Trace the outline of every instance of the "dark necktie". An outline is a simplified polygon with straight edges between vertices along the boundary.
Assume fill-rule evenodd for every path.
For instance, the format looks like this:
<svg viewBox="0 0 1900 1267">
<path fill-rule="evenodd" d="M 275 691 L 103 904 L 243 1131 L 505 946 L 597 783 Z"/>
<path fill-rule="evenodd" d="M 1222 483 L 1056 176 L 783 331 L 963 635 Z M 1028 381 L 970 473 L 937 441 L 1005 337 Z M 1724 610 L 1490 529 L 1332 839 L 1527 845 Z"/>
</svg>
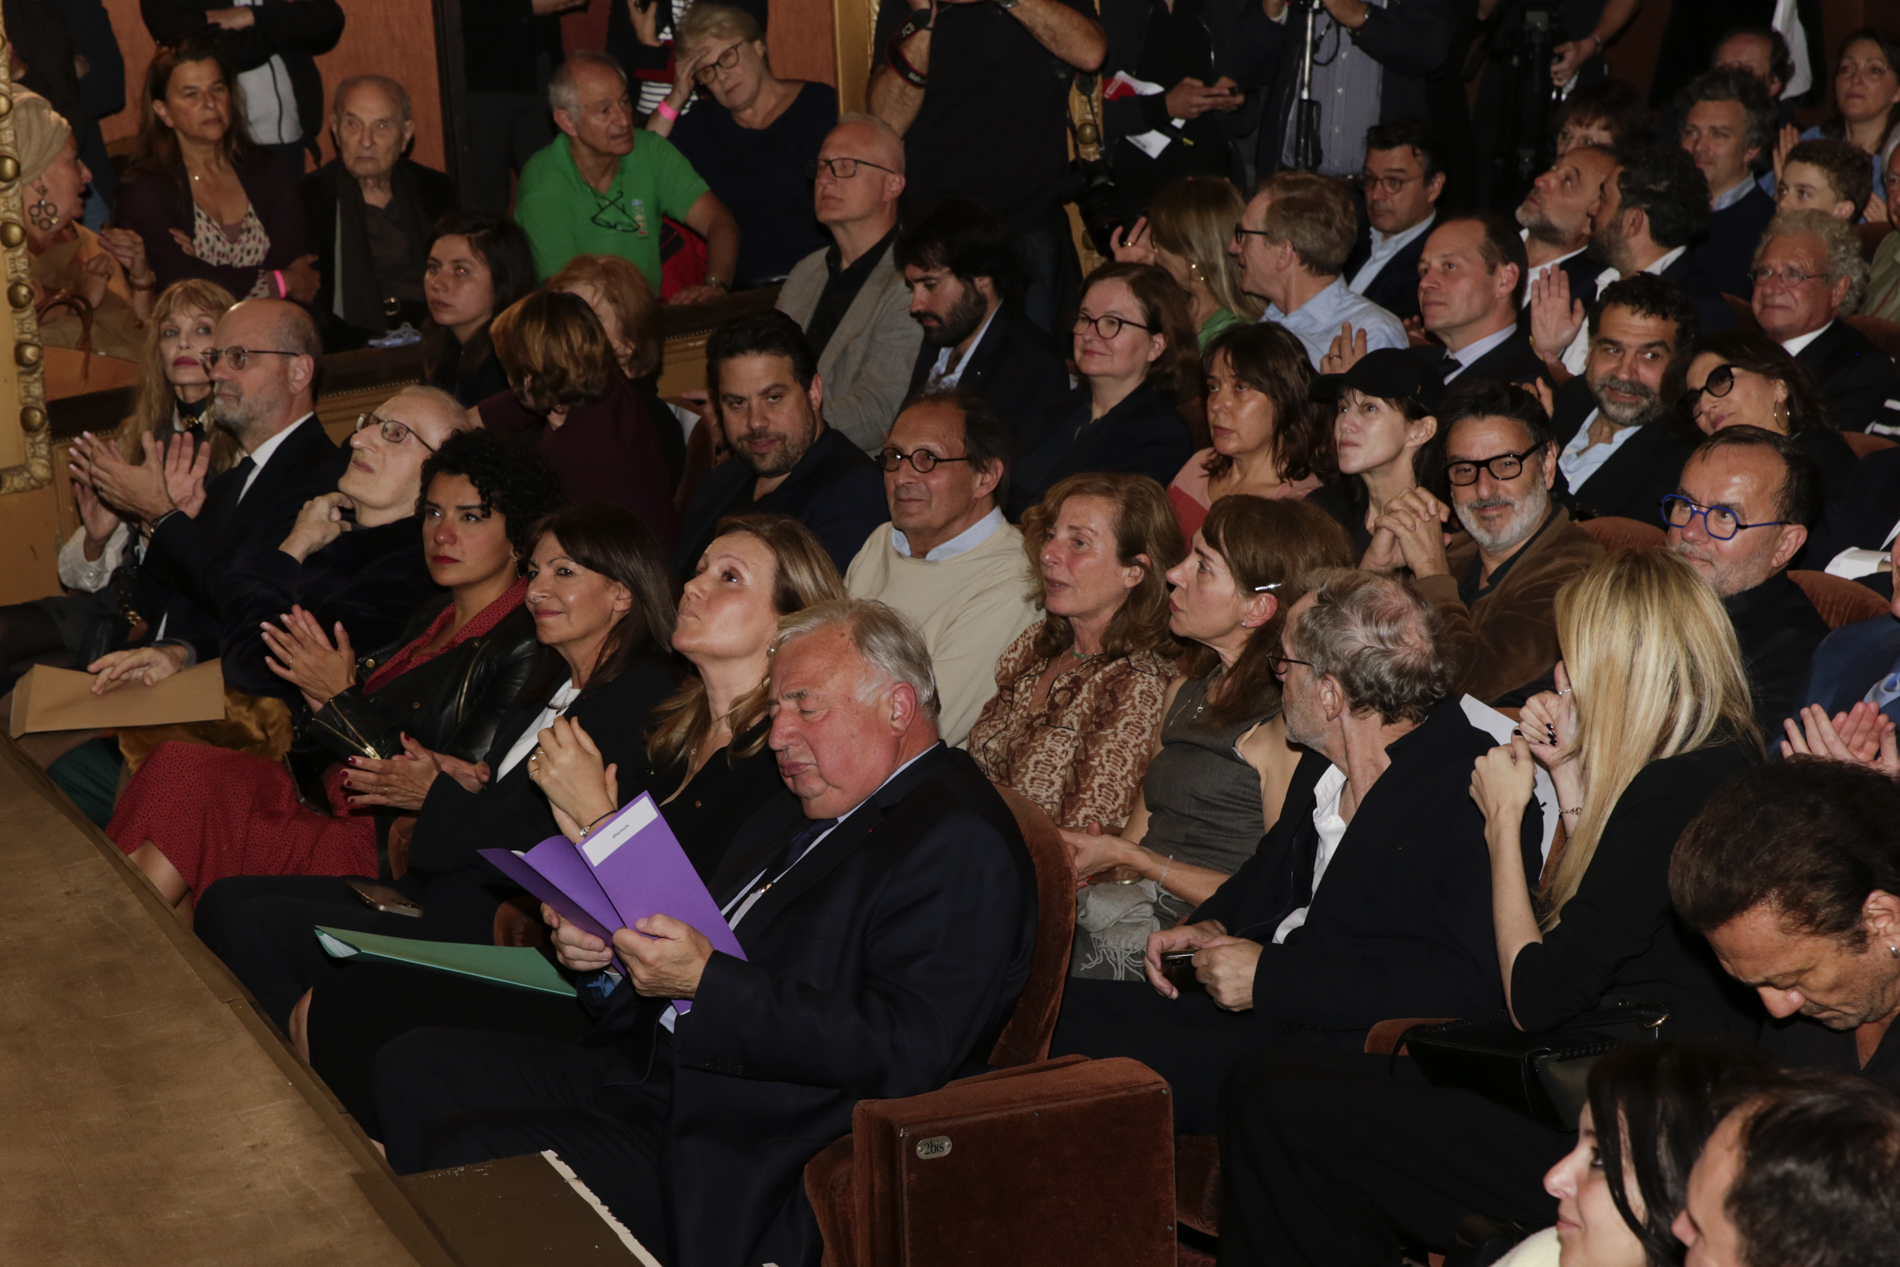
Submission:
<svg viewBox="0 0 1900 1267">
<path fill-rule="evenodd" d="M 816 839 L 832 828 L 839 820 L 835 818 L 812 820 L 791 838 L 764 873 L 763 879 L 767 884 L 774 883 L 800 859 Z"/>
<path fill-rule="evenodd" d="M 1451 351 L 1447 350 L 1438 362 L 1436 367 L 1441 380 L 1447 382 L 1462 369 L 1462 364 Z"/>
<path fill-rule="evenodd" d="M 231 469 L 234 477 L 232 482 L 236 492 L 233 500 L 233 504 L 241 500 L 246 488 L 246 484 L 252 474 L 257 468 L 257 463 L 247 454 Z"/>
</svg>

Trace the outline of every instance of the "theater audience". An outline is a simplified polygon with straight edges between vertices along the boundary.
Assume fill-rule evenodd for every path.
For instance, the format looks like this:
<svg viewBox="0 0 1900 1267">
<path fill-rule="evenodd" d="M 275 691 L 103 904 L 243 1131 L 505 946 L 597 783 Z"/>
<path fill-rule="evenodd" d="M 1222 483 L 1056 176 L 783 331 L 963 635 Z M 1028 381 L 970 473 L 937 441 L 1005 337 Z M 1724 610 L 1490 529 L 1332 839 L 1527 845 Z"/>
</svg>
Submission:
<svg viewBox="0 0 1900 1267">
<path fill-rule="evenodd" d="M 1567 95 L 1552 116 L 1556 153 L 1561 157 L 1579 146 L 1594 146 L 1613 151 L 1645 143 L 1655 135 L 1655 112 L 1637 88 L 1626 80 L 1607 77 L 1594 83 L 1581 83 Z"/>
<path fill-rule="evenodd" d="M 1315 570 L 1348 566 L 1350 552 L 1342 529 L 1312 505 L 1235 495 L 1217 504 L 1193 539 L 1189 556 L 1170 571 L 1170 632 L 1191 647 L 1185 675 L 1169 685 L 1163 705 L 1163 722 L 1133 810 L 1120 832 L 1063 830 L 1078 878 L 1097 881 L 1079 889 L 1076 940 L 1069 970 L 1072 976 L 1140 981 L 1148 937 L 1190 912 L 1253 855 L 1262 831 L 1273 828 L 1301 754 L 1288 743 L 1275 672 L 1286 611 L 1304 592 L 1304 577 Z"/>
<path fill-rule="evenodd" d="M 432 227 L 457 204 L 456 184 L 444 174 L 407 157 L 415 132 L 410 95 L 399 81 L 380 75 L 357 75 L 339 84 L 329 121 L 338 156 L 301 180 L 299 186 L 321 283 L 314 302 L 329 350 L 347 350 L 406 324 L 420 330 L 428 317 L 424 276 Z"/>
<path fill-rule="evenodd" d="M 484 426 L 504 434 L 520 432 L 532 442 L 561 480 L 570 502 L 600 500 L 622 505 L 639 516 L 664 551 L 671 553 L 679 530 L 662 431 L 678 429 L 672 417 L 654 410 L 651 394 L 638 392 L 620 369 L 615 347 L 584 298 L 550 289 L 531 294 L 494 318 L 490 334 L 511 388 L 480 403 L 475 410 Z"/>
<path fill-rule="evenodd" d="M 675 571 L 684 575 L 704 552 L 722 518 L 755 512 L 785 514 L 810 528 L 842 573 L 887 512 L 878 468 L 843 432 L 828 426 L 824 414 L 824 382 L 816 373 L 816 353 L 793 319 L 779 311 L 732 318 L 714 331 L 706 346 L 707 381 L 713 409 L 733 456 L 706 476 L 681 518 L 680 547 L 674 554 Z"/>
<path fill-rule="evenodd" d="M 1856 456 L 1834 426 L 1834 417 L 1810 369 L 1765 335 L 1751 331 L 1732 331 L 1715 335 L 1706 334 L 1677 353 L 1664 379 L 1664 399 L 1676 399 L 1681 432 L 1692 441 L 1736 425 L 1756 427 L 1788 438 L 1813 459 L 1821 476 L 1823 505 L 1843 495 L 1855 468 Z"/>
<path fill-rule="evenodd" d="M 1270 323 L 1236 326 L 1216 339 L 1203 356 L 1206 386 L 1205 404 L 1211 445 L 1190 457 L 1167 487 L 1184 542 L 1190 540 L 1212 505 L 1228 495 L 1243 494 L 1267 498 L 1301 498 L 1319 488 L 1328 464 L 1327 418 L 1309 399 L 1314 378 L 1302 344 L 1283 329 Z"/>
<path fill-rule="evenodd" d="M 411 745 L 463 762 L 480 760 L 537 659 L 533 619 L 524 611 L 516 563 L 532 543 L 531 528 L 558 500 L 559 488 L 543 465 L 489 436 L 452 440 L 465 416 L 431 389 L 413 389 L 382 406 L 391 419 L 407 415 L 419 429 L 400 443 L 352 447 L 384 468 L 370 476 L 351 468 L 346 486 L 391 484 L 390 468 L 401 466 L 412 498 L 400 519 L 378 528 L 364 512 L 365 536 L 399 534 L 390 546 L 419 561 L 416 570 L 447 591 L 447 601 L 426 598 L 371 634 L 356 617 L 364 604 L 340 608 L 328 598 L 356 599 L 337 576 L 316 577 L 325 550 L 307 570 L 290 560 L 273 577 L 257 562 L 233 579 L 233 618 L 271 613 L 265 633 L 252 633 L 259 673 L 304 703 L 289 763 L 197 743 L 161 742 L 131 778 L 107 830 L 174 907 L 226 876 L 376 874 L 395 813 L 418 809 L 420 795 L 359 801 L 349 766 L 365 758 L 379 761 L 409 753 Z M 328 581 L 332 595 L 297 593 L 304 580 Z M 439 441 L 437 453 L 417 455 L 422 429 Z M 269 581 L 288 592 L 270 606 Z"/>
<path fill-rule="evenodd" d="M 1391 1016 L 1479 1014 L 1501 1002 L 1493 942 L 1482 818 L 1467 793 L 1465 771 L 1493 743 L 1448 695 L 1450 670 L 1437 648 L 1433 609 L 1402 581 L 1365 572 L 1321 571 L 1288 616 L 1279 671 L 1288 741 L 1306 747 L 1278 820 L 1252 858 L 1180 924 L 1150 936 L 1146 957 L 1148 983 L 1068 981 L 1051 1053 L 1135 1057 L 1168 1079 L 1178 1132 L 1210 1134 L 1216 1129 L 1218 1089 L 1230 1066 L 1248 1054 L 1283 1046 L 1360 1052 L 1368 1027 Z M 1542 833 L 1537 814 L 1528 814 L 1522 844 L 1533 867 Z M 1430 848 L 1418 848 L 1422 823 L 1430 823 Z M 1163 956 L 1190 955 L 1192 962 L 1165 963 Z"/>
<path fill-rule="evenodd" d="M 1048 407 L 1070 387 L 1069 372 L 1042 331 L 1020 309 L 1024 276 L 1009 227 L 997 215 L 970 199 L 950 196 L 919 212 L 898 235 L 893 257 L 909 291 L 909 316 L 922 328 L 921 342 L 909 379 L 909 392 L 961 388 L 979 395 L 1008 427 L 1018 447 L 1038 432 Z"/>
<path fill-rule="evenodd" d="M 1776 202 L 1755 183 L 1758 175 L 1769 167 L 1779 119 L 1765 84 L 1751 71 L 1736 68 L 1716 68 L 1695 79 L 1678 92 L 1679 142 L 1705 176 L 1712 201 L 1707 234 L 1690 252 L 1708 276 L 1724 293 L 1747 297 L 1752 285 L 1751 262 L 1763 230 L 1776 213 Z"/>
<path fill-rule="evenodd" d="M 1848 225 L 1856 224 L 1874 191 L 1865 155 L 1849 141 L 1816 139 L 1800 142 L 1790 148 L 1782 162 L 1775 198 L 1778 214 L 1801 210 L 1819 210 Z"/>
<path fill-rule="evenodd" d="M 527 237 L 513 221 L 487 212 L 456 212 L 445 217 L 434 227 L 424 270 L 424 288 L 429 314 L 421 344 L 425 383 L 443 388 L 469 408 L 508 388 L 508 379 L 493 349 L 490 330 L 492 319 L 535 289 L 536 273 Z"/>
<path fill-rule="evenodd" d="M 1425 237 L 1437 223 L 1437 205 L 1447 180 L 1439 143 L 1423 120 L 1414 116 L 1369 128 L 1365 138 L 1366 157 L 1358 180 L 1364 195 L 1370 237 L 1356 246 L 1343 269 L 1349 288 L 1405 321 L 1419 316 L 1418 264 Z"/>
<path fill-rule="evenodd" d="M 1443 347 L 1424 346 L 1417 353 L 1436 363 L 1436 370 L 1446 384 L 1480 378 L 1523 384 L 1548 380 L 1549 375 L 1518 323 L 1530 264 L 1523 242 L 1509 221 L 1495 215 L 1447 219 L 1428 235 L 1418 260 L 1416 292 L 1422 327 Z"/>
<path fill-rule="evenodd" d="M 1610 554 L 1565 590 L 1559 604 L 1565 694 L 1540 694 L 1525 705 L 1520 735 L 1478 758 L 1468 787 L 1482 814 L 1490 857 L 1486 966 L 1503 985 L 1508 1019 L 1525 1032 L 1546 1032 L 1623 998 L 1654 1001 L 1667 1009 L 1663 1038 L 1752 1038 L 1757 1014 L 1730 990 L 1708 949 L 1672 914 L 1666 877 L 1669 854 L 1685 824 L 1760 753 L 1739 647 L 1720 607 L 1690 568 L 1658 549 Z M 1573 1138 L 1479 1095 L 1426 1085 L 1410 1061 L 1288 1055 L 1244 1063 L 1229 1078 L 1224 1127 L 1225 1152 L 1246 1161 L 1226 1178 L 1233 1204 L 1246 1208 L 1243 1262 L 1380 1263 L 1400 1250 L 1393 1219 L 1430 1247 L 1450 1249 L 1458 1220 L 1473 1211 L 1494 1219 L 1541 1223 L 1551 1215 L 1539 1177 L 1576 1143 Z M 1537 855 L 1521 848 L 1521 819 L 1532 803 L 1533 759 L 1550 771 L 1569 831 L 1564 851 L 1531 890 Z"/>
<path fill-rule="evenodd" d="M 799 807 L 767 806 L 739 831 L 730 866 L 711 883 L 747 955 L 715 954 L 700 932 L 663 914 L 641 922 L 660 939 L 618 929 L 613 946 L 629 975 L 616 982 L 593 973 L 609 964 L 609 946 L 563 923 L 553 934 L 563 964 L 583 977 L 584 999 L 605 1015 L 592 1047 L 443 1030 L 411 1032 L 383 1051 L 375 1090 L 390 1162 L 400 1174 L 554 1148 L 631 1233 L 667 1262 L 816 1262 L 822 1245 L 801 1172 L 824 1143 L 848 1133 L 858 1098 L 914 1095 L 981 1068 L 1028 975 L 1035 930 L 1035 871 L 1008 808 L 966 757 L 938 740 L 928 654 L 903 620 L 879 605 L 853 601 L 818 605 L 783 622 L 772 653 L 772 743 Z M 563 1088 L 621 1105 L 629 1112 L 577 1120 Z M 699 1048 L 749 1053 L 713 1070 Z M 555 1077 L 538 1094 L 512 1075 Z M 671 1122 L 663 1142 L 640 1115 Z M 687 1018 L 668 999 L 694 1002 Z"/>
<path fill-rule="evenodd" d="M 985 775 L 1033 800 L 1060 826 L 1084 831 L 1092 822 L 1113 833 L 1129 820 L 1162 718 L 1162 702 L 1180 649 L 1169 632 L 1167 573 L 1183 558 L 1180 535 L 1160 486 L 1139 475 L 1094 472 L 1065 478 L 1023 516 L 1023 545 L 1040 583 L 1043 618 L 1019 635 L 995 663 L 996 690 L 971 728 L 966 746 Z"/>
<path fill-rule="evenodd" d="M 14 94 L 13 124 L 19 161 L 18 179 L 26 212 L 24 225 L 41 344 L 50 347 L 77 348 L 125 360 L 139 359 L 145 342 L 141 327 L 152 316 L 156 277 L 146 259 L 145 244 L 135 232 L 115 227 L 96 232 L 81 223 L 92 173 L 79 157 L 79 143 L 67 121 L 40 95 L 22 89 Z"/>
<path fill-rule="evenodd" d="M 1341 275 L 1352 248 L 1357 215 L 1349 197 L 1337 182 L 1301 171 L 1285 171 L 1262 183 L 1236 226 L 1228 249 L 1240 262 L 1242 290 L 1267 302 L 1264 319 L 1282 325 L 1302 340 L 1316 369 L 1345 324 L 1364 338 L 1366 350 L 1407 347 L 1407 337 L 1399 319 L 1371 301 L 1351 291 Z"/>
<path fill-rule="evenodd" d="M 1710 68 L 1733 67 L 1748 70 L 1764 84 L 1780 115 L 1785 120 L 1791 116 L 1796 102 L 1812 89 L 1811 64 L 1813 60 L 1811 52 L 1803 60 L 1810 63 L 1797 70 L 1787 38 L 1772 25 L 1763 24 L 1733 27 L 1716 45 L 1710 57 Z M 1803 80 L 1799 92 L 1787 92 L 1798 76 Z M 1799 30 L 1801 24 L 1797 17 L 1794 27 Z"/>
<path fill-rule="evenodd" d="M 1603 555 L 1603 547 L 1550 496 L 1557 470 L 1557 447 L 1544 408 L 1524 389 L 1481 378 L 1451 391 L 1439 408 L 1445 469 L 1450 488 L 1450 508 L 1422 487 L 1401 494 L 1374 525 L 1374 537 L 1361 565 L 1382 573 L 1408 567 L 1419 593 L 1436 608 L 1443 652 L 1451 668 L 1453 691 L 1512 706 L 1546 680 L 1559 656 L 1554 604 L 1563 587 Z M 1468 536 L 1447 548 L 1444 530 L 1454 514 Z"/>
<path fill-rule="evenodd" d="M 707 261 L 704 281 L 667 297 L 670 303 L 692 303 L 716 299 L 733 285 L 740 233 L 729 211 L 668 139 L 635 128 L 627 78 L 618 63 L 604 53 L 576 52 L 553 73 L 548 88 L 550 109 L 561 135 L 526 161 L 515 190 L 514 216 L 530 241 L 538 274 L 545 280 L 578 254 L 616 254 L 635 264 L 656 292 L 661 291 L 661 217 L 684 224 L 706 240 Z"/>
<path fill-rule="evenodd" d="M 1777 216 L 1763 235 L 1755 255 L 1753 311 L 1762 331 L 1809 369 L 1828 400 L 1836 424 L 1844 430 L 1861 431 L 1886 409 L 1885 400 L 1899 390 L 1891 358 L 1845 319 L 1857 311 L 1868 275 L 1855 231 L 1822 211 L 1801 211 Z"/>
<path fill-rule="evenodd" d="M 1563 270 L 1572 296 L 1591 295 L 1601 265 L 1587 254 L 1592 232 L 1591 212 L 1600 195 L 1605 179 L 1615 171 L 1613 151 L 1593 142 L 1561 150 L 1550 169 L 1536 178 L 1514 216 L 1522 228 L 1529 270 L 1522 310 L 1527 331 L 1532 285 L 1555 269 Z"/>
<path fill-rule="evenodd" d="M 1778 734 L 1827 626 L 1785 569 L 1804 543 L 1821 505 L 1818 469 L 1799 446 L 1779 434 L 1754 427 L 1732 427 L 1710 436 L 1693 452 L 1683 468 L 1676 492 L 1664 499 L 1663 514 L 1670 548 L 1690 562 L 1713 587 L 1728 611 L 1746 661 L 1758 728 L 1765 734 Z"/>
<path fill-rule="evenodd" d="M 918 397 L 897 417 L 880 455 L 890 523 L 872 532 L 846 571 L 845 584 L 852 597 L 882 602 L 909 620 L 930 652 L 940 699 L 939 733 L 946 743 L 959 747 L 994 689 L 997 658 L 1039 617 L 1025 583 L 1022 531 L 1005 521 L 999 502 L 1009 480 L 1009 432 L 979 396 L 958 388 Z"/>
<path fill-rule="evenodd" d="M 1107 264 L 1092 273 L 1075 318 L 1072 349 L 1080 385 L 1048 406 L 1037 437 L 1020 439 L 1009 506 L 1020 517 L 1063 479 L 1084 472 L 1120 472 L 1144 475 L 1159 483 L 1171 479 L 1193 452 L 1193 440 L 1176 406 L 1201 392 L 1197 347 L 1178 286 L 1158 266 Z"/>
<path fill-rule="evenodd" d="M 547 290 L 575 295 L 585 302 L 599 322 L 613 350 L 619 370 L 656 424 L 666 458 L 670 485 L 676 487 L 684 473 L 686 436 L 679 426 L 668 424 L 672 415 L 658 393 L 657 380 L 665 352 L 659 302 L 637 267 L 617 256 L 583 255 L 575 257 L 547 282 Z"/>
<path fill-rule="evenodd" d="M 1884 185 L 1885 155 L 1896 121 L 1900 119 L 1900 38 L 1880 27 L 1872 26 L 1852 30 L 1842 39 L 1833 74 L 1833 109 L 1822 124 L 1803 133 L 1801 139 L 1822 137 L 1847 140 L 1860 149 L 1869 163 L 1876 189 Z"/>
<path fill-rule="evenodd" d="M 646 130 L 670 140 L 732 216 L 740 233 L 736 282 L 747 288 L 779 280 L 824 241 L 811 216 L 806 171 L 838 118 L 837 92 L 827 84 L 780 79 L 772 73 L 762 26 L 746 9 L 723 3 L 692 4 L 680 19 L 673 47 L 675 84 L 646 120 Z"/>
<path fill-rule="evenodd" d="M 158 47 L 148 70 L 140 131 L 121 183 L 116 221 L 139 236 L 161 287 L 189 277 L 213 281 L 240 298 L 275 297 L 311 303 L 320 285 L 309 243 L 306 217 L 289 168 L 252 144 L 244 123 L 233 118 L 237 102 L 229 60 L 208 45 L 190 40 Z M 311 118 L 321 116 L 320 87 Z M 316 8 L 335 7 L 329 0 L 317 0 Z"/>
<path fill-rule="evenodd" d="M 1371 545 L 1376 525 L 1401 496 L 1421 485 L 1421 473 L 1428 467 L 1443 466 L 1429 446 L 1438 431 L 1437 415 L 1445 390 L 1433 367 L 1404 349 L 1381 349 L 1358 359 L 1344 374 L 1324 376 L 1314 382 L 1314 396 L 1332 409 L 1333 444 L 1340 479 L 1317 490 L 1311 498 L 1346 528 L 1355 556 L 1362 556 Z"/>
<path fill-rule="evenodd" d="M 1824 719 L 1840 722 L 1845 729 L 1849 709 L 1858 711 L 1871 726 L 1875 712 L 1891 721 L 1900 715 L 1900 614 L 1884 614 L 1833 629 L 1816 649 L 1810 671 L 1795 702 L 1804 709 L 1818 705 Z M 1885 581 L 1891 588 L 1894 545 L 1883 556 Z M 1841 576 L 1845 571 L 1840 555 L 1827 560 L 1829 572 Z M 1850 556 L 1877 555 L 1879 551 L 1850 549 L 1844 553 Z M 1853 558 L 1853 571 L 1864 566 L 1870 574 L 1876 567 Z M 1826 551 L 1809 550 L 1814 562 L 1820 562 Z M 1890 613 L 1895 600 L 1890 597 Z"/>
<path fill-rule="evenodd" d="M 1155 264 L 1165 269 L 1187 296 L 1198 341 L 1203 352 L 1213 339 L 1230 328 L 1259 320 L 1263 304 L 1241 289 L 1238 263 L 1227 249 L 1246 206 L 1231 182 L 1223 177 L 1188 176 L 1163 187 L 1149 204 L 1144 218 L 1136 220 L 1123 244 L 1119 228 L 1111 237 L 1116 262 Z"/>
<path fill-rule="evenodd" d="M 1696 340 L 1696 309 L 1679 287 L 1657 276 L 1638 274 L 1606 286 L 1590 318 L 1590 355 L 1582 374 L 1555 391 L 1552 424 L 1560 449 L 1557 464 L 1561 479 L 1555 493 L 1576 517 L 1617 516 L 1655 524 L 1662 497 L 1674 491 L 1681 468 L 1692 447 L 1682 436 L 1663 388 L 1666 372 L 1677 352 Z"/>
<path fill-rule="evenodd" d="M 827 386 L 827 420 L 862 450 L 875 452 L 905 396 L 906 375 L 918 349 L 919 333 L 903 316 L 909 296 L 895 260 L 899 198 L 905 187 L 903 144 L 881 120 L 855 115 L 842 119 L 823 139 L 813 169 L 813 203 L 817 219 L 831 234 L 834 242 L 795 262 L 775 305 L 803 327 L 818 361 L 818 373 Z"/>
<path fill-rule="evenodd" d="M 353 806 L 391 805 L 417 813 L 402 866 L 378 877 L 424 911 L 420 918 L 374 911 L 337 876 L 237 876 L 211 885 L 198 900 L 194 927 L 280 1027 L 288 1027 L 293 1006 L 321 974 L 326 956 L 311 931 L 315 924 L 413 938 L 492 944 L 497 903 L 509 892 L 475 853 L 485 847 L 529 848 L 560 830 L 548 802 L 531 778 L 539 736 L 558 716 L 581 723 L 605 760 L 617 767 L 620 795 L 629 799 L 646 789 L 645 729 L 655 705 L 674 691 L 667 654 L 675 615 L 663 557 L 635 515 L 607 503 L 563 506 L 541 519 L 526 565 L 525 601 L 543 650 L 526 685 L 506 706 L 477 764 L 413 744 L 352 760 L 347 783 Z"/>
</svg>

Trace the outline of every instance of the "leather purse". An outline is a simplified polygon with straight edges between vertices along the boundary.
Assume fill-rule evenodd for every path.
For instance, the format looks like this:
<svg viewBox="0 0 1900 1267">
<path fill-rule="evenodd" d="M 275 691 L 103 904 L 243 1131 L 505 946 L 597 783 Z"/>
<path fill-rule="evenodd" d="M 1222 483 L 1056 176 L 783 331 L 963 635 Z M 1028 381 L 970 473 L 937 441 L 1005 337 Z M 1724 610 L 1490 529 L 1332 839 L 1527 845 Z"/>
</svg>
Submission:
<svg viewBox="0 0 1900 1267">
<path fill-rule="evenodd" d="M 1575 1131 L 1580 1111 L 1587 1102 L 1587 1078 L 1596 1061 L 1609 1052 L 1633 1042 L 1655 1041 L 1670 1012 L 1665 1005 L 1626 999 L 1581 1014 L 1561 1028 L 1538 1032 L 1520 1031 L 1504 1011 L 1482 1017 L 1417 1025 L 1404 1035 L 1404 1047 L 1432 1086 L 1469 1090 L 1553 1130 Z"/>
</svg>

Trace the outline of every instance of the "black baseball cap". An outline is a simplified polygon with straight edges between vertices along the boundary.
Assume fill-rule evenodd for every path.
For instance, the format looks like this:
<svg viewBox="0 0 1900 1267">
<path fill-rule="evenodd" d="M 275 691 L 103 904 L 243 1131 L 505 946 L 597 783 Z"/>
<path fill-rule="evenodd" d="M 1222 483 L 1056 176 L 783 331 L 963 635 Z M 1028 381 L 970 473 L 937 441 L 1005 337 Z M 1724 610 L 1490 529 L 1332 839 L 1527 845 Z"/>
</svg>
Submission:
<svg viewBox="0 0 1900 1267">
<path fill-rule="evenodd" d="M 1436 413 L 1446 389 L 1437 367 L 1424 356 L 1412 349 L 1380 349 L 1369 352 L 1342 374 L 1324 375 L 1314 379 L 1310 394 L 1316 399 L 1337 399 L 1348 386 L 1365 395 L 1388 399 L 1416 399 L 1431 413 Z"/>
</svg>

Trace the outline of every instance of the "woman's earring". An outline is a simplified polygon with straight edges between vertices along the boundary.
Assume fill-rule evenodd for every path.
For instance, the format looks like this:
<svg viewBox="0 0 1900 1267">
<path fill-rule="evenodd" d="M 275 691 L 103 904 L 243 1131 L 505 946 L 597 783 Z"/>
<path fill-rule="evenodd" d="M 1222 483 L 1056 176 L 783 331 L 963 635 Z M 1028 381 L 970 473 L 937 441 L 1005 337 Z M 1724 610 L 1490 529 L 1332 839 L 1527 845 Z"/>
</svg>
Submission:
<svg viewBox="0 0 1900 1267">
<path fill-rule="evenodd" d="M 42 231 L 50 230 L 58 226 L 60 219 L 58 208 L 44 197 L 46 191 L 42 189 L 35 204 L 27 208 L 27 215 L 34 227 Z"/>
</svg>

